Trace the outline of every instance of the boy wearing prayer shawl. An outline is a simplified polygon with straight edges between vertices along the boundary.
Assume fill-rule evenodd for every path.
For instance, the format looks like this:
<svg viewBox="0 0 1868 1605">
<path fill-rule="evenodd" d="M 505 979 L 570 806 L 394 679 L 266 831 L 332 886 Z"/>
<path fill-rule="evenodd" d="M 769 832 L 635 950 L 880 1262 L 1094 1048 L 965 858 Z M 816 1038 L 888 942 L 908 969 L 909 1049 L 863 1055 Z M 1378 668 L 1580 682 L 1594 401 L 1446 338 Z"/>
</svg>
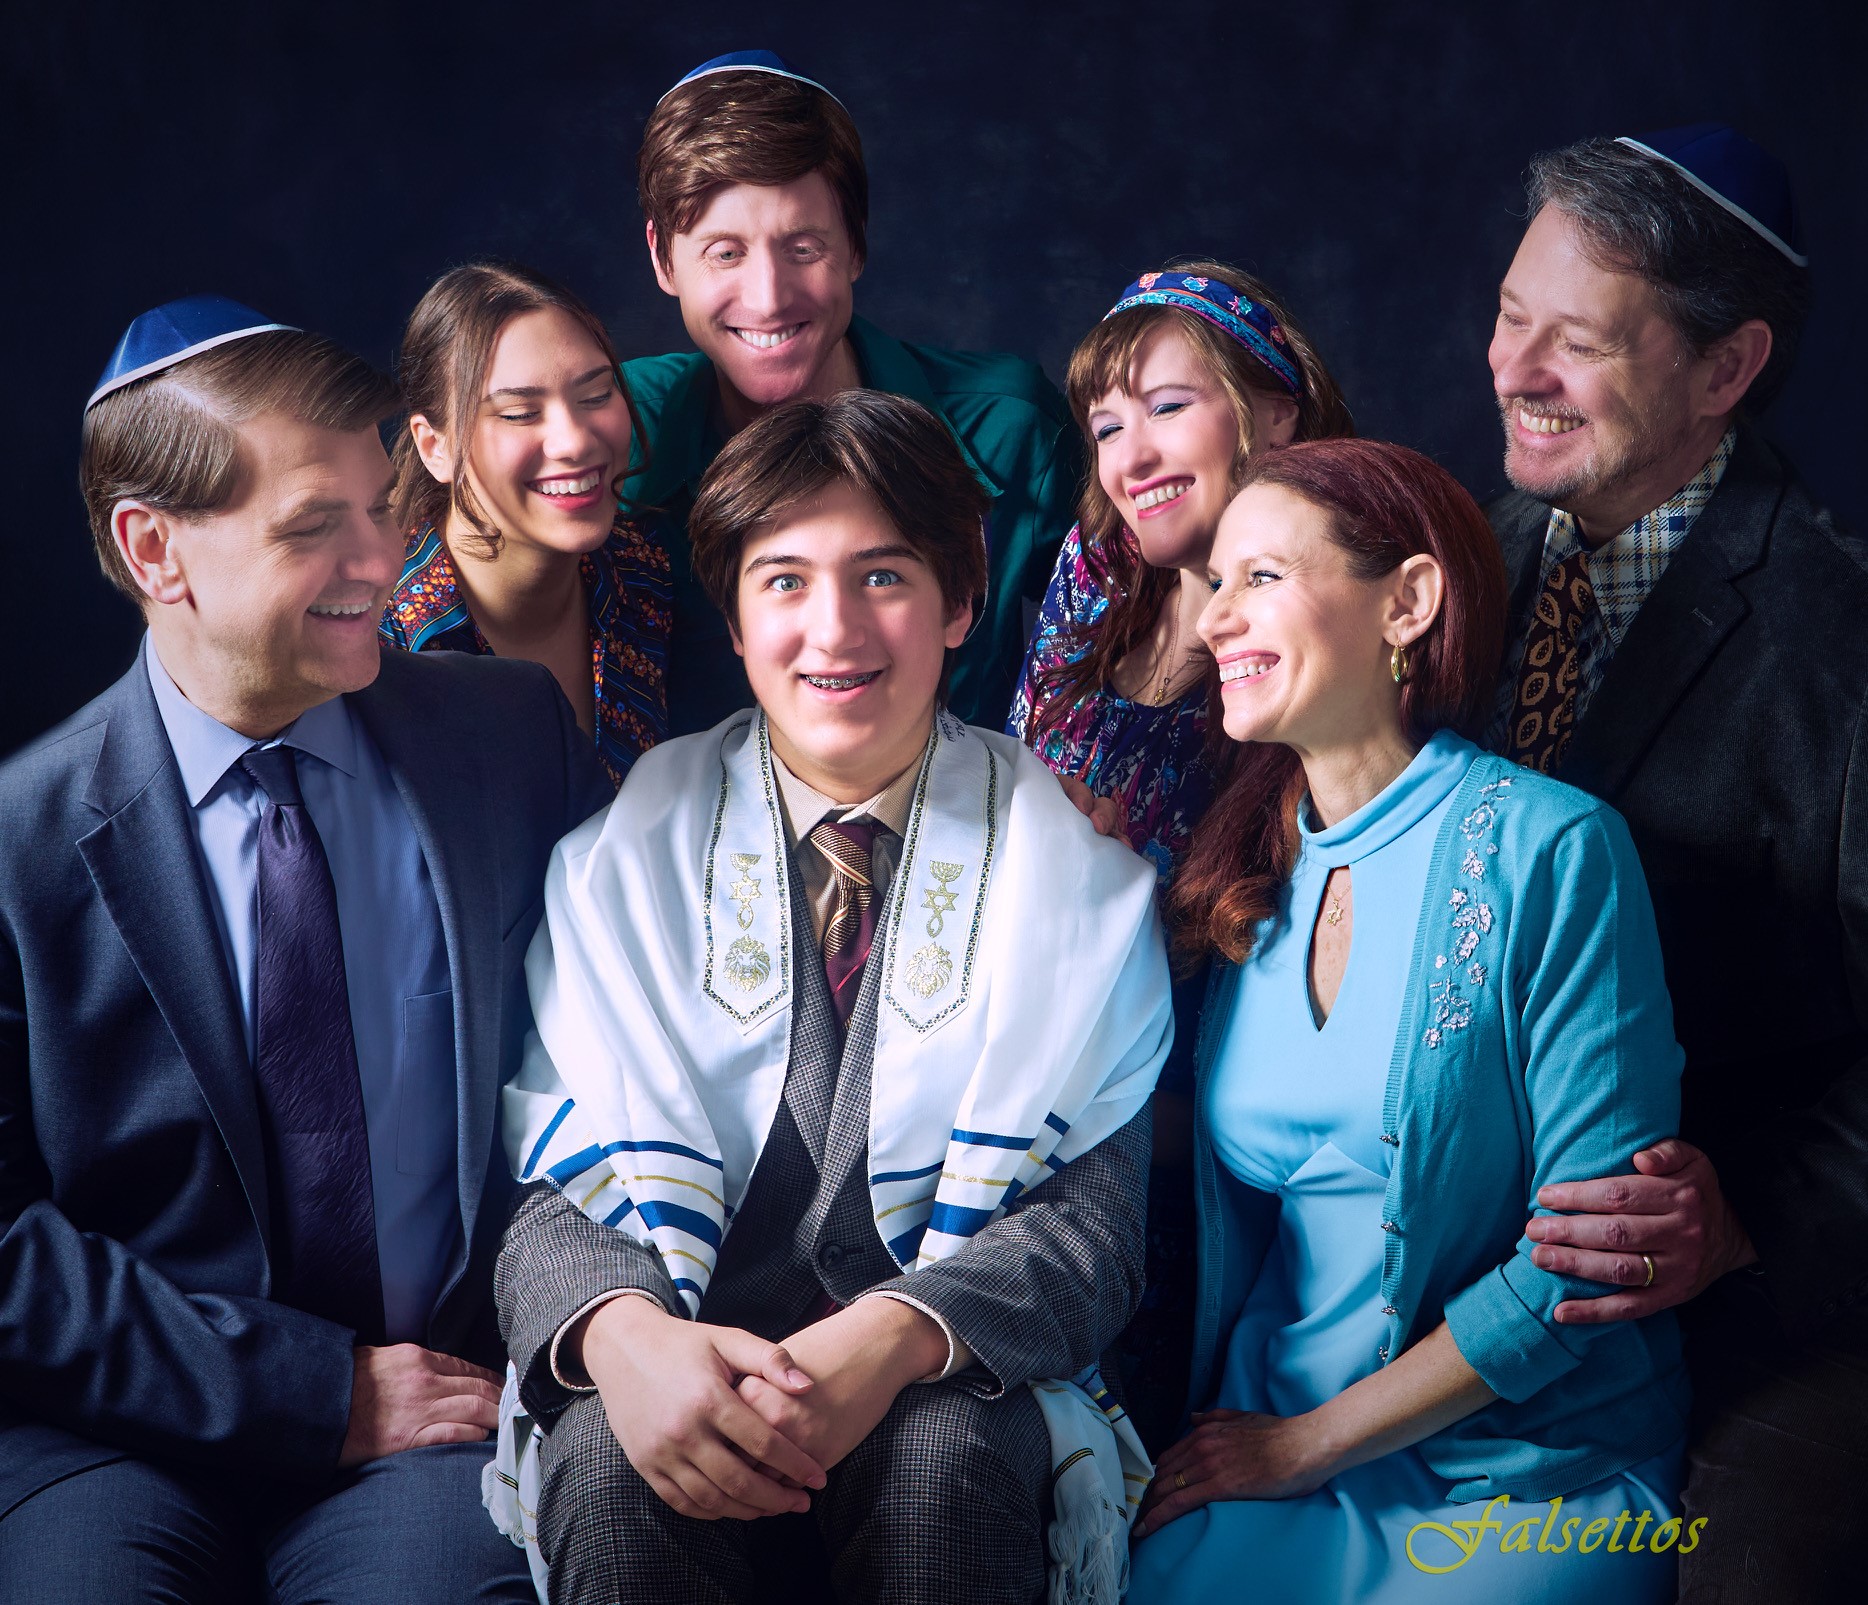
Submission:
<svg viewBox="0 0 1868 1605">
<path fill-rule="evenodd" d="M 675 599 L 668 682 L 670 730 L 677 735 L 703 730 L 753 699 L 729 646 L 727 622 L 690 564 L 686 525 L 701 477 L 727 440 L 775 406 L 864 386 L 915 399 L 945 422 L 990 496 L 984 521 L 989 572 L 976 627 L 954 658 L 948 704 L 965 721 L 1000 728 L 1012 700 L 1033 612 L 1047 585 L 1061 533 L 1070 526 L 1081 465 L 1079 438 L 1066 404 L 1037 366 L 1018 357 L 906 344 L 853 313 L 853 289 L 867 262 L 868 183 L 861 140 L 851 115 L 833 93 L 768 50 L 723 55 L 698 66 L 664 95 L 648 119 L 637 164 L 650 261 L 661 289 L 678 298 L 683 323 L 696 349 L 630 361 L 623 370 L 642 417 L 647 456 L 631 497 L 658 509 L 672 558 Z"/>
<path fill-rule="evenodd" d="M 537 1023 L 503 1113 L 506 1148 L 523 1190 L 498 1266 L 498 1304 L 511 1355 L 494 1517 L 527 1543 L 554 1602 L 772 1599 L 755 1561 L 793 1512 L 814 1515 L 839 1597 L 864 1601 L 1029 1602 L 1045 1595 L 1048 1550 L 1054 1599 L 1115 1601 L 1126 1574 L 1127 1523 L 1148 1471 L 1137 1440 L 1094 1369 L 1140 1296 L 1150 1092 L 1171 1037 L 1168 978 L 1147 865 L 1079 815 L 1049 772 L 1015 740 L 961 724 L 942 707 L 943 681 L 985 589 L 984 493 L 941 421 L 911 400 L 861 389 L 777 409 L 728 444 L 704 481 L 690 520 L 697 572 L 730 624 L 759 706 L 644 755 L 611 808 L 559 844 L 528 969 Z"/>
</svg>

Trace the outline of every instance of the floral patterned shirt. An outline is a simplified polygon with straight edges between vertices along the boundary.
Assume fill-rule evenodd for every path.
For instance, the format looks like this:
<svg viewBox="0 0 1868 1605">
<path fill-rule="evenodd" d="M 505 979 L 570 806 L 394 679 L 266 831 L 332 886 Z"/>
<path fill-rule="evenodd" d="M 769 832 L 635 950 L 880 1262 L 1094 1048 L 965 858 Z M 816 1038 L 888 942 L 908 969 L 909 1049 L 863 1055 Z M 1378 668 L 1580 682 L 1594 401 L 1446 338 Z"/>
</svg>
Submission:
<svg viewBox="0 0 1868 1605">
<path fill-rule="evenodd" d="M 619 787 L 636 757 L 667 735 L 666 675 L 672 611 L 669 553 L 657 533 L 619 514 L 604 545 L 581 559 L 581 572 L 589 606 L 597 756 L 613 783 Z M 492 650 L 468 611 L 449 552 L 436 529 L 428 527 L 409 536 L 403 570 L 382 617 L 379 633 L 391 645 L 413 651 L 444 649 L 490 654 Z"/>
<path fill-rule="evenodd" d="M 1105 685 L 1083 696 L 1036 740 L 1033 734 L 1050 705 L 1045 685 L 1058 668 L 1078 660 L 1088 648 L 1088 638 L 1108 609 L 1111 578 L 1095 541 L 1086 545 L 1077 526 L 1066 536 L 1042 604 L 1006 730 L 1027 743 L 1054 772 L 1083 780 L 1094 793 L 1115 799 L 1124 810 L 1130 844 L 1153 864 L 1164 888 L 1187 854 L 1195 825 L 1213 800 L 1214 780 L 1207 752 L 1208 692 L 1204 682 L 1173 702 L 1157 706 L 1123 698 Z"/>
</svg>

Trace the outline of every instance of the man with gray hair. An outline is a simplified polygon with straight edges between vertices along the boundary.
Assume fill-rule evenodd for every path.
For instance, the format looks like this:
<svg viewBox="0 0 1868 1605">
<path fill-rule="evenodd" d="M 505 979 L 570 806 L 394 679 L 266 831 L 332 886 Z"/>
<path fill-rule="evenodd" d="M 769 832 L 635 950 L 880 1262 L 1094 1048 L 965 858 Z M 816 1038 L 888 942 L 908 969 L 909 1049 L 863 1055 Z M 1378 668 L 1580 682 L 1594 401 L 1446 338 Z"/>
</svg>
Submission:
<svg viewBox="0 0 1868 1605">
<path fill-rule="evenodd" d="M 1720 124 L 1631 139 L 1592 139 L 1533 160 L 1529 226 L 1503 283 L 1490 357 L 1515 492 L 1490 510 L 1512 575 L 1512 628 L 1493 735 L 1498 750 L 1604 797 L 1626 817 L 1650 881 L 1685 1062 L 1683 1135 L 1631 1156 L 1631 1174 L 1543 1188 L 1528 1230 L 1537 1264 L 1622 1290 L 1560 1307 L 1559 1320 L 1620 1320 L 1681 1303 L 1695 1390 L 1686 1514 L 1707 1519 L 1700 1544 L 1681 1560 L 1683 1600 L 1841 1599 L 1849 1543 L 1868 1523 L 1861 1457 L 1868 1442 L 1868 808 L 1868 553 L 1819 506 L 1753 422 L 1788 379 L 1810 298 L 1786 171 L 1767 152 Z"/>
</svg>

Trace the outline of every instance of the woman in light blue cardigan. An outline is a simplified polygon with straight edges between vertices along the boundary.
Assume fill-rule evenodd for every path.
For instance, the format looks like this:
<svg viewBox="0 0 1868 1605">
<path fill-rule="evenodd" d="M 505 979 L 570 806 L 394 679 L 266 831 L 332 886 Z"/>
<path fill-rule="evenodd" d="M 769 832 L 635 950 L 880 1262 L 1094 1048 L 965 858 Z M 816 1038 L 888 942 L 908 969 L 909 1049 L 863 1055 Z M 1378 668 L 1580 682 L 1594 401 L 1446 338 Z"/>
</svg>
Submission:
<svg viewBox="0 0 1868 1605">
<path fill-rule="evenodd" d="M 1220 525 L 1212 561 L 1216 593 L 1199 626 L 1220 667 L 1226 733 L 1250 745 L 1238 776 L 1204 821 L 1175 896 L 1185 938 L 1228 957 L 1209 998 L 1195 1071 L 1202 1251 L 1192 1430 L 1163 1454 L 1137 1524 L 1131 1601 L 1643 1601 L 1672 1600 L 1676 1552 L 1696 1544 L 1678 1501 L 1687 1395 L 1673 1319 L 1565 1325 L 1558 1306 L 1607 1289 L 1540 1269 L 1522 1230 L 1544 1181 L 1628 1171 L 1633 1153 L 1676 1131 L 1680 1064 L 1645 882 L 1620 817 L 1583 793 L 1485 754 L 1463 737 L 1490 704 L 1505 624 L 1504 568 L 1484 516 L 1445 471 L 1402 447 L 1350 440 L 1307 443 L 1262 457 Z M 1575 671 L 1555 637 L 1549 670 L 1558 695 Z"/>
</svg>

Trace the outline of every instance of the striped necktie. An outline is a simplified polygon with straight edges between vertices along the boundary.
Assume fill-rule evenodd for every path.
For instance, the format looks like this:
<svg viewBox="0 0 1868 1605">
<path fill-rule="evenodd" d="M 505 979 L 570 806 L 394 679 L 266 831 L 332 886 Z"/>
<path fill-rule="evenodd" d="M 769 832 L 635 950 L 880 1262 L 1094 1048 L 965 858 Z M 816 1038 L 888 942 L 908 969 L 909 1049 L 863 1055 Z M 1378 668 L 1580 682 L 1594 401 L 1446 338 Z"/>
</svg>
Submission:
<svg viewBox="0 0 1868 1605">
<path fill-rule="evenodd" d="M 826 977 L 840 1023 L 847 1024 L 853 1009 L 876 927 L 871 852 L 878 825 L 872 818 L 858 821 L 822 821 L 809 832 L 808 839 L 832 867 L 835 895 L 822 940 Z"/>
</svg>

